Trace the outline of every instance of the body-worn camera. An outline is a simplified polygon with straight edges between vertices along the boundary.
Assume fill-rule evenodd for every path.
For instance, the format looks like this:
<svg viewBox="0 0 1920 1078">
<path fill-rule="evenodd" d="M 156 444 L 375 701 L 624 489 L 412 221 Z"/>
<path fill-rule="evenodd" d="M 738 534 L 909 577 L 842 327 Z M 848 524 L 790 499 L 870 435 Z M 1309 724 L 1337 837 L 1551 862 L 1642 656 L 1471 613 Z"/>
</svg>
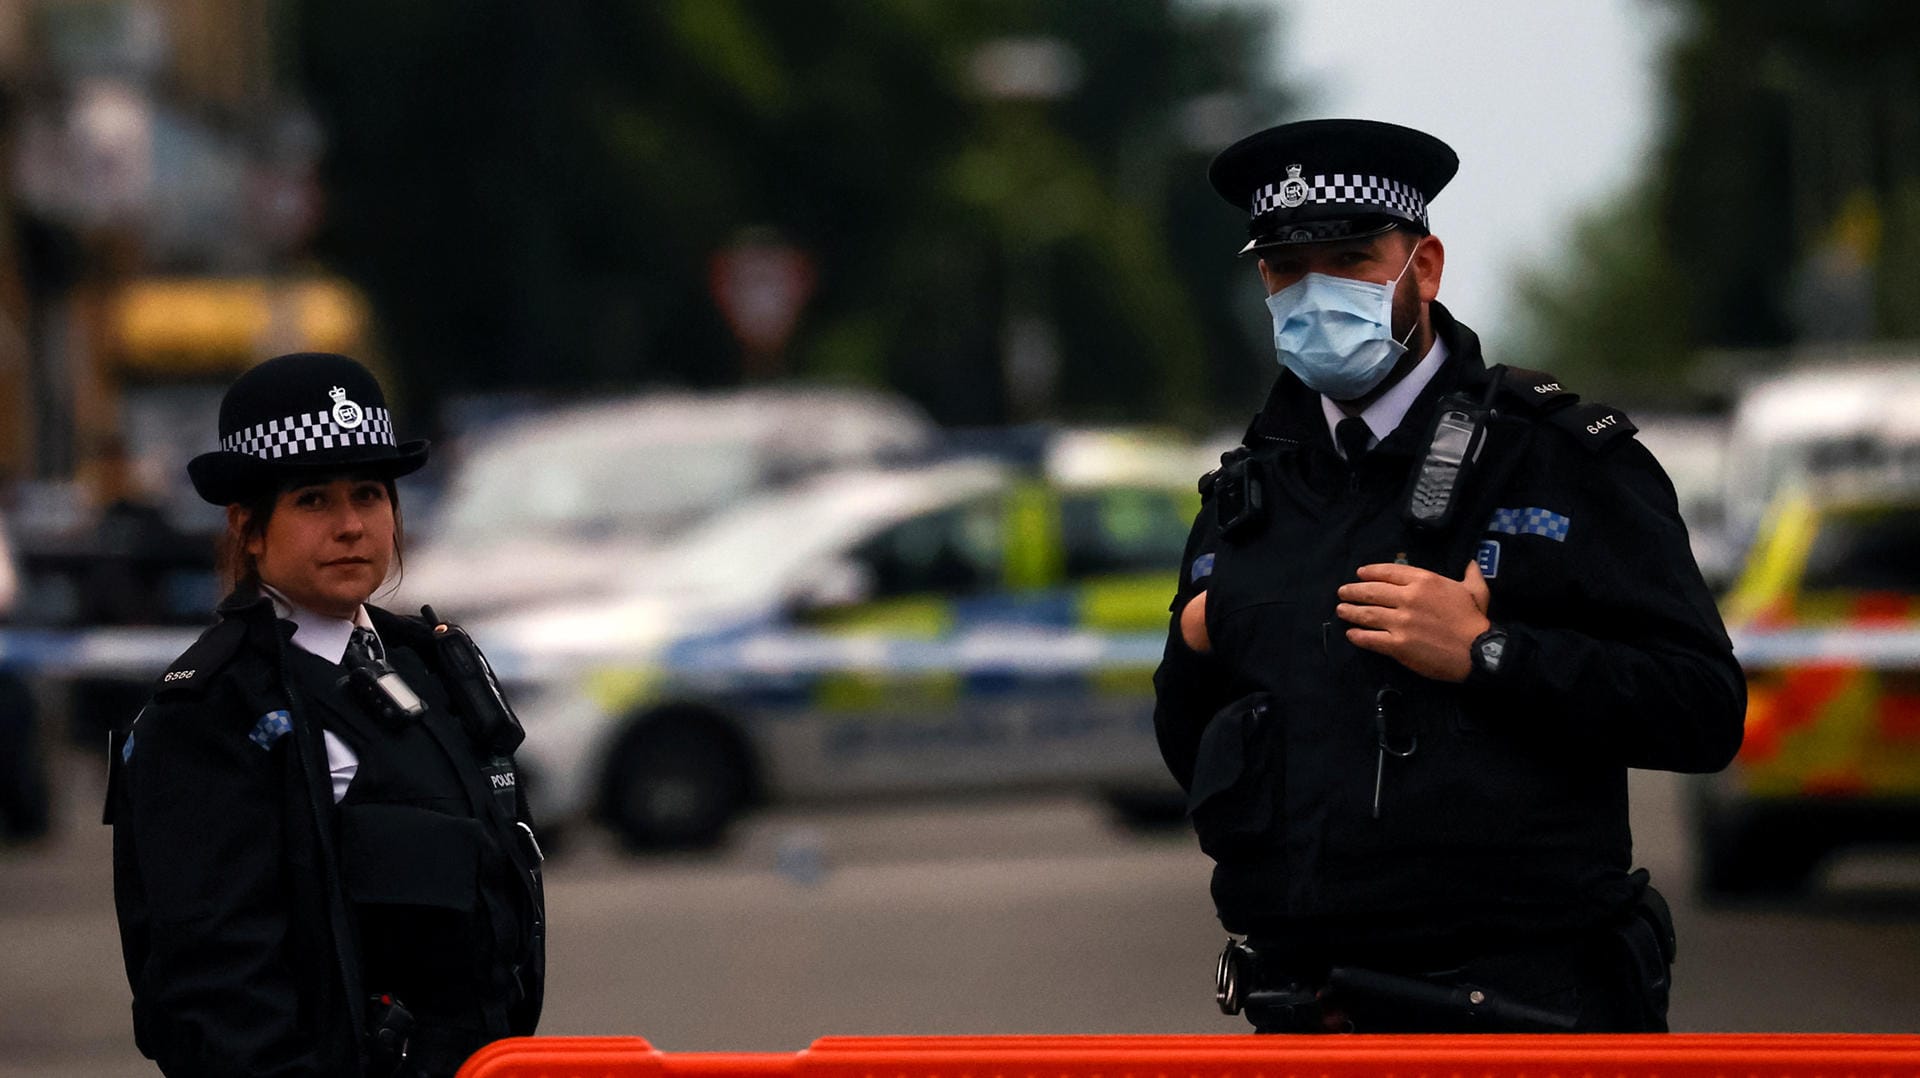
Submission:
<svg viewBox="0 0 1920 1078">
<path fill-rule="evenodd" d="M 346 683 L 362 704 L 389 724 L 399 726 L 416 719 L 426 710 L 426 704 L 386 660 L 368 657 L 347 662 Z"/>
<path fill-rule="evenodd" d="M 1232 538 L 1251 531 L 1264 517 L 1264 489 L 1259 473 L 1249 457 L 1242 456 L 1223 465 L 1213 483 L 1212 492 L 1218 530 L 1222 536 Z"/>
</svg>

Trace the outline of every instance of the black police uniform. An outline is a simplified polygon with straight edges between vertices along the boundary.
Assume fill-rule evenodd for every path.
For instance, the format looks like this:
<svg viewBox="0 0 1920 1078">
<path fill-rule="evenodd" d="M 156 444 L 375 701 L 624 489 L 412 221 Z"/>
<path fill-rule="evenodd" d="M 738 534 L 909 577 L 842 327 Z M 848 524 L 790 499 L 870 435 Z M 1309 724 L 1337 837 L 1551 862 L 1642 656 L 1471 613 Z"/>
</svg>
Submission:
<svg viewBox="0 0 1920 1078">
<path fill-rule="evenodd" d="M 1258 1028 L 1276 1030 L 1663 1029 L 1671 928 L 1643 873 L 1631 873 L 1626 768 L 1708 771 L 1725 766 L 1741 742 L 1745 684 L 1711 597 L 1694 564 L 1670 483 L 1618 410 L 1581 402 L 1550 377 L 1526 372 L 1489 375 L 1476 336 L 1433 302 L 1430 319 L 1448 357 L 1394 432 L 1353 462 L 1337 454 L 1317 394 L 1283 372 L 1232 466 L 1212 475 L 1185 554 L 1165 656 L 1156 674 L 1156 729 L 1166 762 L 1186 790 L 1199 843 L 1216 862 L 1212 890 L 1221 922 L 1252 950 L 1236 990 L 1266 992 L 1268 1004 L 1247 1007 Z M 1496 669 L 1480 661 L 1464 685 L 1429 680 L 1347 641 L 1335 594 L 1364 564 L 1402 562 L 1458 579 L 1477 558 L 1490 587 L 1489 621 L 1506 636 Z M 1461 479 L 1450 521 L 1439 529 L 1409 523 L 1408 488 L 1442 402 L 1491 404 L 1480 461 Z M 1204 589 L 1211 653 L 1193 652 L 1180 635 L 1180 611 Z"/>
<path fill-rule="evenodd" d="M 114 826 L 114 888 L 138 1048 L 169 1075 L 452 1075 L 473 1051 L 496 1038 L 534 1033 L 543 997 L 545 931 L 538 848 L 506 743 L 468 701 L 462 651 L 446 649 L 432 625 L 365 607 L 392 669 L 425 705 L 411 714 L 385 707 L 342 677 L 348 670 L 291 644 L 294 629 L 257 590 L 245 586 L 220 605 L 219 620 L 161 676 L 149 703 L 113 743 L 106 820 Z M 403 474 L 425 461 L 425 442 L 395 444 L 379 388 L 365 368 L 344 357 L 304 353 L 270 360 L 242 376 L 222 400 L 221 450 L 195 458 L 189 469 L 200 495 L 216 504 L 240 502 L 298 475 Z M 357 771 L 338 803 L 333 799 L 325 732 L 341 740 L 357 758 Z"/>
<path fill-rule="evenodd" d="M 276 618 L 269 600 L 237 595 L 221 606 L 222 620 L 164 674 L 151 702 L 118 743 L 108 812 L 114 835 L 115 895 L 134 1006 L 136 1042 L 169 1075 L 332 1075 L 381 1073 L 365 1034 L 383 1015 L 376 998 L 390 995 L 412 1015 L 408 1073 L 451 1075 L 471 1052 L 497 1038 L 534 1032 L 544 981 L 543 899 L 529 819 L 516 789 L 511 815 L 493 794 L 486 750 L 476 745 L 452 707 L 425 623 L 367 607 L 393 666 L 428 705 L 423 715 L 400 723 L 380 716 L 344 687 L 341 668 L 290 644 L 291 624 Z M 358 772 L 337 806 L 332 798 L 322 731 L 334 732 L 358 757 Z"/>
</svg>

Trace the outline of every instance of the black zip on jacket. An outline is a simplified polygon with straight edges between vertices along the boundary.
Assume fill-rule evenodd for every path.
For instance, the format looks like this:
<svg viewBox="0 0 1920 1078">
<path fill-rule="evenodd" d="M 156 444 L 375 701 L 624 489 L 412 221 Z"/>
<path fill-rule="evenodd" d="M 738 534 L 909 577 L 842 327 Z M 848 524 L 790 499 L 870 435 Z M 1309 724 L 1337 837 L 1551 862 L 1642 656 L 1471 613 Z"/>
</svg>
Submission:
<svg viewBox="0 0 1920 1078">
<path fill-rule="evenodd" d="M 1400 514 L 1407 480 L 1441 397 L 1460 388 L 1481 395 L 1489 377 L 1475 336 L 1434 303 L 1433 322 L 1450 355 L 1398 428 L 1351 467 L 1335 453 L 1316 394 L 1283 373 L 1249 435 L 1249 466 L 1266 496 L 1262 523 L 1222 537 L 1211 500 L 1202 506 L 1184 556 L 1165 655 L 1156 675 L 1156 731 L 1169 768 L 1187 790 L 1196 834 L 1216 863 L 1212 891 L 1224 926 L 1321 956 L 1388 963 L 1414 952 L 1450 955 L 1564 933 L 1611 916 L 1633 899 L 1625 774 L 1628 767 L 1707 772 L 1726 766 L 1741 741 L 1746 686 L 1712 599 L 1693 560 L 1669 480 L 1616 410 L 1575 400 L 1551 381 L 1535 382 L 1540 401 L 1499 394 L 1485 452 L 1452 531 L 1436 535 L 1409 528 Z M 1347 641 L 1334 594 L 1363 564 L 1401 560 L 1458 579 L 1476 557 L 1489 567 L 1490 620 L 1510 635 L 1500 673 L 1455 685 L 1428 680 Z M 1179 635 L 1179 611 L 1204 589 L 1212 653 L 1195 654 Z M 1380 755 L 1376 723 L 1384 700 L 1403 755 Z"/>
</svg>

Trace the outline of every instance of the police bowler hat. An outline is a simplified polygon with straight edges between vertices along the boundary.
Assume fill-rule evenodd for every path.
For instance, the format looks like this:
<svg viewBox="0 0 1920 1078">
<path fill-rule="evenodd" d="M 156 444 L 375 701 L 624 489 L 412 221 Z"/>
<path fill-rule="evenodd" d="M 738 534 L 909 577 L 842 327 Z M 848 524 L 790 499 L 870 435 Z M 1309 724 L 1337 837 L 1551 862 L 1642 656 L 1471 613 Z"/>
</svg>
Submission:
<svg viewBox="0 0 1920 1078">
<path fill-rule="evenodd" d="M 396 444 L 391 416 L 377 380 L 362 364 L 345 356 L 328 353 L 296 353 L 268 359 L 242 374 L 224 393 L 218 417 L 220 449 L 193 457 L 187 468 L 197 494 L 217 506 L 241 502 L 292 480 L 343 472 L 370 473 L 389 478 L 411 473 L 426 463 L 428 444 L 424 439 Z"/>
<path fill-rule="evenodd" d="M 1209 182 L 1225 200 L 1251 214 L 1248 242 L 1240 253 L 1274 247 L 1374 235 L 1402 226 L 1429 233 L 1427 205 L 1457 172 L 1459 162 L 1456 153 L 1437 137 L 1407 127 L 1370 120 L 1320 119 L 1285 124 L 1253 134 L 1222 151 L 1209 167 Z"/>
</svg>

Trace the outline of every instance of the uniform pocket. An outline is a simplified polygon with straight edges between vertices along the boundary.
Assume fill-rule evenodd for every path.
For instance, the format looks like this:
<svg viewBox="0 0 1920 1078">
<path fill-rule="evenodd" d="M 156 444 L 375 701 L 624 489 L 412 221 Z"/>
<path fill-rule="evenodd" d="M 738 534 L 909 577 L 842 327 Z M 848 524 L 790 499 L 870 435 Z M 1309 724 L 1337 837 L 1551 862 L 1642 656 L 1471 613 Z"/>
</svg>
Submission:
<svg viewBox="0 0 1920 1078">
<path fill-rule="evenodd" d="M 341 804 L 341 852 L 345 888 L 357 914 L 366 986 L 371 993 L 390 992 L 414 1007 L 444 1007 L 484 980 L 486 940 L 479 904 L 482 849 L 486 840 L 480 822 L 405 804 Z"/>
<path fill-rule="evenodd" d="M 486 838 L 479 822 L 409 805 L 383 804 L 344 804 L 340 806 L 343 872 L 349 897 L 358 904 L 424 906 L 469 913 L 475 909 L 481 850 Z"/>
<path fill-rule="evenodd" d="M 1221 710 L 1208 722 L 1200 741 L 1188 803 L 1189 811 L 1202 850 L 1217 860 L 1257 852 L 1266 847 L 1281 807 L 1283 792 L 1283 763 L 1278 724 L 1271 697 L 1263 693 L 1240 698 Z"/>
</svg>

